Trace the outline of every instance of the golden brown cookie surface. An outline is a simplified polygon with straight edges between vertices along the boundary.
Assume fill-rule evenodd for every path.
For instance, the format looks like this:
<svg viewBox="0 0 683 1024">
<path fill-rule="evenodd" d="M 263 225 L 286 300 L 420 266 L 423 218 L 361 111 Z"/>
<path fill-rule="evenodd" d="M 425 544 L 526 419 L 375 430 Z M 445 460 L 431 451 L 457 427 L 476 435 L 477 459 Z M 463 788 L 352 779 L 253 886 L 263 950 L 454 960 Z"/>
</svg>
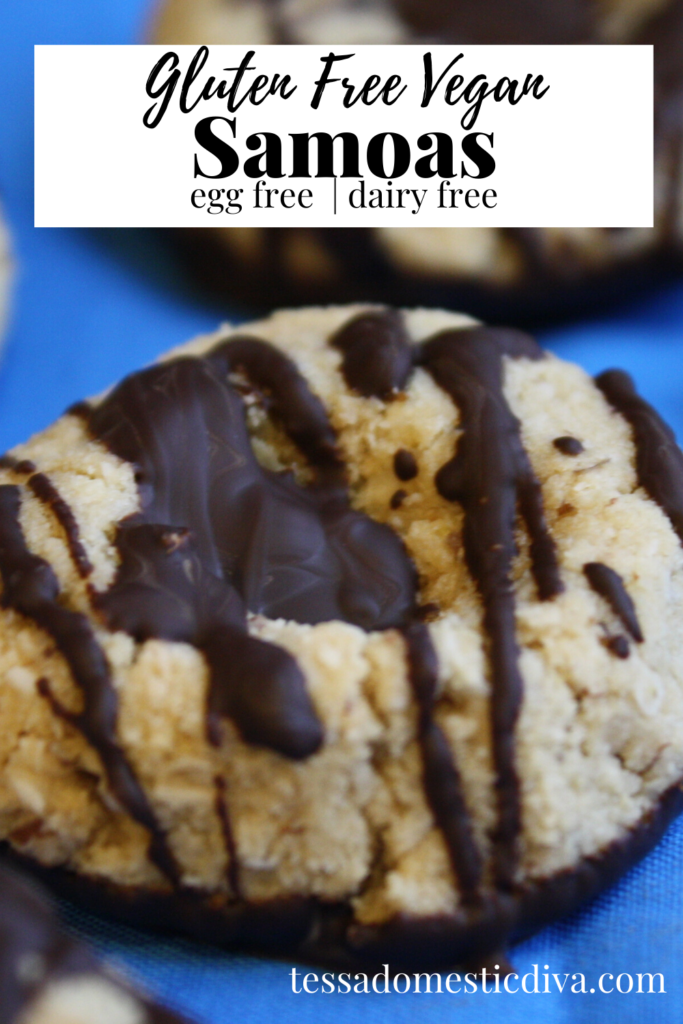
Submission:
<svg viewBox="0 0 683 1024">
<path fill-rule="evenodd" d="M 370 963 L 387 941 L 404 960 L 434 963 L 490 948 L 546 916 L 562 912 L 622 868 L 635 830 L 655 830 L 677 802 L 683 767 L 683 690 L 680 619 L 683 608 L 683 458 L 659 419 L 617 373 L 594 381 L 516 331 L 486 329 L 457 314 L 356 307 L 291 311 L 196 341 L 59 421 L 6 458 L 0 486 L 0 570 L 2 576 L 0 837 L 25 858 L 116 893 L 179 928 L 210 931 L 217 940 L 299 950 L 300 955 Z M 576 886 L 540 911 L 534 899 L 570 871 Z M 410 947 L 410 936 L 433 927 L 435 938 Z M 604 874 L 587 871 L 593 858 L 603 858 Z"/>
</svg>

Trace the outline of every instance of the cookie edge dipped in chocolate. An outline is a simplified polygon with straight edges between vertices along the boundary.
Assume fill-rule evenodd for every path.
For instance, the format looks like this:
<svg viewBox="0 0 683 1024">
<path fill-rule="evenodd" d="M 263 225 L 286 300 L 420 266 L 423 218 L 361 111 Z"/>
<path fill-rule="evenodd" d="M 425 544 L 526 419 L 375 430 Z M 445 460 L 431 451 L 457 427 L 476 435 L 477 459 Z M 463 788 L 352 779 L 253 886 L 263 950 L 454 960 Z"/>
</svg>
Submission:
<svg viewBox="0 0 683 1024">
<path fill-rule="evenodd" d="M 401 560 L 401 578 L 410 598 L 400 599 L 390 615 L 378 598 L 375 615 L 364 628 L 394 628 L 402 631 L 417 709 L 425 795 L 448 849 L 463 901 L 457 915 L 434 926 L 433 956 L 443 940 L 459 958 L 469 937 L 472 953 L 489 953 L 523 929 L 530 888 L 516 878 L 520 820 L 514 750 L 514 729 L 521 698 L 510 579 L 517 509 L 528 530 L 533 577 L 540 600 L 552 600 L 563 588 L 552 539 L 545 524 L 540 489 L 521 441 L 519 426 L 502 393 L 502 357 L 538 360 L 543 355 L 531 338 L 514 331 L 471 326 L 442 331 L 415 345 L 408 341 L 400 313 L 373 309 L 347 321 L 328 342 L 342 353 L 341 368 L 352 391 L 393 402 L 416 367 L 426 370 L 461 410 L 462 423 L 456 453 L 435 476 L 442 497 L 460 504 L 465 514 L 464 543 L 467 564 L 482 601 L 493 685 L 492 724 L 498 799 L 498 825 L 493 836 L 495 885 L 483 885 L 483 870 L 460 787 L 458 767 L 433 717 L 437 669 L 428 631 L 421 621 L 415 571 L 397 538 L 388 546 L 387 564 Z M 177 438 L 191 423 L 215 438 L 223 420 L 230 425 L 229 450 L 251 456 L 241 400 L 229 380 L 238 374 L 241 387 L 257 392 L 314 469 L 314 481 L 303 485 L 284 475 L 266 484 L 295 508 L 297 500 L 335 525 L 349 515 L 373 522 L 350 508 L 344 469 L 324 409 L 305 398 L 306 386 L 292 362 L 266 342 L 238 333 L 199 356 L 182 356 L 127 378 L 98 405 L 81 411 L 93 437 L 136 468 L 141 504 L 140 513 L 119 524 L 120 567 L 113 584 L 94 601 L 112 624 L 139 639 L 155 636 L 189 642 L 206 653 L 218 629 L 246 636 L 245 608 L 268 615 L 271 599 L 280 609 L 282 597 L 264 596 L 260 582 L 246 580 L 228 546 L 212 539 L 214 513 L 198 506 L 174 521 L 185 499 L 172 491 L 159 466 L 139 448 L 141 437 L 153 435 L 157 454 L 164 431 L 170 429 L 170 465 L 178 458 Z M 313 932 L 343 961 L 360 962 L 378 949 L 393 948 L 400 962 L 403 920 L 373 930 L 354 924 L 348 905 L 327 908 L 305 897 L 253 905 L 227 896 L 221 909 L 204 905 L 202 897 L 185 889 L 171 871 L 164 871 L 175 892 L 136 897 L 171 920 L 176 907 L 181 929 L 185 918 L 211 922 L 219 941 L 269 948 L 295 948 L 303 957 L 325 959 L 329 953 L 310 944 Z M 4 600 L 34 618 L 36 577 L 39 608 L 58 597 L 46 563 L 22 549 L 16 537 L 18 486 L 6 485 L 0 492 L 9 509 L 0 524 L 0 568 L 8 586 Z M 213 710 L 233 718 L 245 738 L 305 761 L 318 747 L 282 749 L 267 738 L 246 736 L 230 695 Z M 142 542 L 131 550 L 151 566 L 142 577 L 152 589 L 145 595 L 129 572 L 125 544 Z M 177 554 L 193 562 L 192 579 L 201 581 L 212 608 L 207 610 L 174 564 Z M 184 614 L 158 622 L 159 593 L 171 594 Z M 470 414 L 468 403 L 474 390 L 491 411 L 484 418 Z M 408 934 L 429 934 L 433 918 L 409 921 Z M 328 578 L 343 589 L 346 580 L 334 562 Z M 575 887 L 575 897 L 593 892 L 584 884 Z M 213 479 L 209 451 L 203 477 Z M 283 615 L 305 623 L 285 605 Z M 664 800 L 668 809 L 678 805 L 673 795 Z M 197 380 L 209 380 L 207 398 Z M 149 389 L 163 396 L 156 407 Z M 473 472 L 485 461 L 489 474 Z M 252 467 L 257 483 L 266 472 Z M 493 561 L 483 554 L 491 549 L 498 553 Z M 172 423 L 180 408 L 183 424 Z M 124 594 L 120 607 L 109 602 Z M 30 484 L 34 467 L 25 466 Z"/>
</svg>

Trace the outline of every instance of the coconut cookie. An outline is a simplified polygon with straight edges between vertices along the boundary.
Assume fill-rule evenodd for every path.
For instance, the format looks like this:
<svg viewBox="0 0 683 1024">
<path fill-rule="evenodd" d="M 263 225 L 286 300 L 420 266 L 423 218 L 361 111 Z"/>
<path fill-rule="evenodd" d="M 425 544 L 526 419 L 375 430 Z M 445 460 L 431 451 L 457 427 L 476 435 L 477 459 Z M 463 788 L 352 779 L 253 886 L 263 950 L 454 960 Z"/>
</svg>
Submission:
<svg viewBox="0 0 683 1024">
<path fill-rule="evenodd" d="M 113 911 L 218 941 L 340 964 L 444 965 L 487 954 L 592 896 L 649 848 L 681 805 L 683 755 L 683 458 L 669 429 L 618 370 L 594 380 L 515 330 L 486 328 L 459 314 L 358 307 L 297 310 L 196 340 L 91 402 L 74 407 L 50 428 L 4 457 L 0 477 L 0 572 L 3 584 L 0 638 L 0 837 L 8 849 L 70 890 Z"/>
<path fill-rule="evenodd" d="M 136 993 L 122 978 L 100 964 L 88 948 L 64 931 L 47 896 L 34 885 L 14 872 L 3 868 L 0 872 L 0 1004 L 3 1024 L 91 1024 L 98 1019 L 111 1024 L 182 1024 L 180 1018 Z"/>
<path fill-rule="evenodd" d="M 528 0 L 516 3 L 494 0 L 457 2 L 410 0 L 166 0 L 159 8 L 151 39 L 161 44 L 231 44 L 305 43 L 328 44 L 398 43 L 547 44 L 608 43 L 653 44 L 655 57 L 655 208 L 653 229 L 498 229 L 474 228 L 278 229 L 226 228 L 180 233 L 191 266 L 202 284 L 243 301 L 289 305 L 293 302 L 356 300 L 460 305 L 488 316 L 540 319 L 619 300 L 682 263 L 683 244 L 683 0 Z"/>
</svg>

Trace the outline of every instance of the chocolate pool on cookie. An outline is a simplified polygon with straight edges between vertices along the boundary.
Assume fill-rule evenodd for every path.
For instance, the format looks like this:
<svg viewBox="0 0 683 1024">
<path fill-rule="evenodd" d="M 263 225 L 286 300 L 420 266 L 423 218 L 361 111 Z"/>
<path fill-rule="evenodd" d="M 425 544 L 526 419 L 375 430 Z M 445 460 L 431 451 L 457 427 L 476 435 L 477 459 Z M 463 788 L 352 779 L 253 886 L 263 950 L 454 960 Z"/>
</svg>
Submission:
<svg viewBox="0 0 683 1024">
<path fill-rule="evenodd" d="M 488 328 L 455 313 L 356 306 L 292 311 L 195 340 L 92 401 L 73 407 L 54 425 L 4 457 L 0 474 L 0 676 L 0 835 L 5 851 L 71 892 L 117 915 L 231 945 L 341 965 L 444 966 L 483 957 L 593 896 L 648 850 L 683 804 L 683 458 L 669 429 L 619 370 L 592 379 L 516 330 Z"/>
</svg>

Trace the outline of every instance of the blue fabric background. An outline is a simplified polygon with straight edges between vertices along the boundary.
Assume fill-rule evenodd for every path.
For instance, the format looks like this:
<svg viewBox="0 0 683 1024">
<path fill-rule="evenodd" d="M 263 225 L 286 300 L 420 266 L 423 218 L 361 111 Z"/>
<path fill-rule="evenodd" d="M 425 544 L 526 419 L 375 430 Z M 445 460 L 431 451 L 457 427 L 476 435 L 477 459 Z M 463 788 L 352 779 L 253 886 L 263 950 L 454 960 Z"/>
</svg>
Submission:
<svg viewBox="0 0 683 1024">
<path fill-rule="evenodd" d="M 0 452 L 46 425 L 72 401 L 98 391 L 129 371 L 197 332 L 214 327 L 223 312 L 201 304 L 187 293 L 158 239 L 148 233 L 39 230 L 32 228 L 32 46 L 37 43 L 125 43 L 140 40 L 148 13 L 146 0 L 1 0 L 0 13 L 0 187 L 14 234 L 18 268 L 12 323 L 0 372 Z M 70 923 L 169 1005 L 184 1011 L 203 1024 L 225 1024 L 238 1016 L 248 1024 L 262 1024 L 276 1015 L 282 1024 L 332 1021 L 349 1024 L 361 1015 L 372 1024 L 406 1021 L 419 1014 L 423 1024 L 455 1020 L 468 1024 L 483 1024 L 503 1017 L 512 1024 L 530 1019 L 558 1024 L 565 1021 L 672 1022 L 683 1018 L 683 822 L 673 827 L 660 847 L 620 884 L 587 909 L 514 949 L 513 959 L 521 974 L 536 964 L 560 975 L 585 973 L 589 989 L 603 972 L 664 972 L 667 994 L 505 995 L 292 995 L 287 964 L 236 956 L 184 942 L 160 941 L 135 931 L 113 926 L 68 908 Z M 683 437 L 683 286 L 670 289 L 608 317 L 544 334 L 543 341 L 563 356 L 577 360 L 592 372 L 617 364 L 634 373 L 642 390 Z"/>
</svg>

